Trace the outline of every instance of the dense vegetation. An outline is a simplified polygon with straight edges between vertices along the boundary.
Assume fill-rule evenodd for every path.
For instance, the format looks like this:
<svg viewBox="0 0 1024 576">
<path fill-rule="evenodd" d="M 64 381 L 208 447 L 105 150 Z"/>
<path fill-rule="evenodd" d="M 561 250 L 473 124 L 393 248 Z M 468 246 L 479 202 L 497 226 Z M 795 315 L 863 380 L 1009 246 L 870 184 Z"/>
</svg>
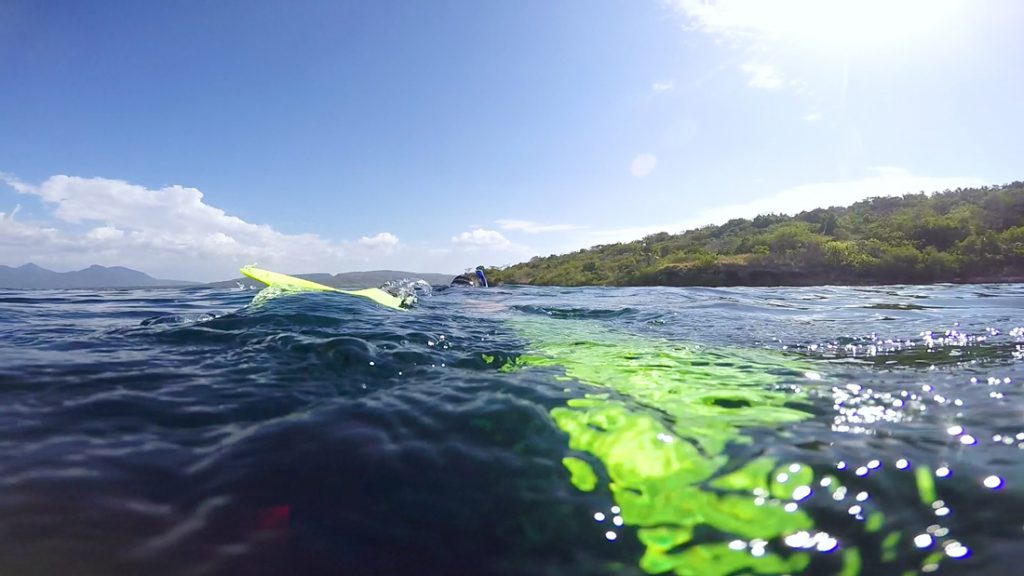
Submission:
<svg viewBox="0 0 1024 576">
<path fill-rule="evenodd" d="M 658 233 L 633 242 L 598 246 L 568 254 L 534 258 L 527 262 L 487 272 L 495 283 L 555 285 L 790 285 L 1002 281 L 1024 281 L 1024 181 L 1008 185 L 869 199 L 849 206 L 817 209 L 792 216 L 769 214 L 750 219 L 738 219 L 677 234 Z"/>
</svg>

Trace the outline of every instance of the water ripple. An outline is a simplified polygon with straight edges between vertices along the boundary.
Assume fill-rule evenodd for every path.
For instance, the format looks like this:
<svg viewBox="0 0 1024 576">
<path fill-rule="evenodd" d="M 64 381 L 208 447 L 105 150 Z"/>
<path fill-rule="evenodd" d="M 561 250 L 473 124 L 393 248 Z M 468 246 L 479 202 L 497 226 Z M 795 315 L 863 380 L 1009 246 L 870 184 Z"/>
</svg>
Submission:
<svg viewBox="0 0 1024 576">
<path fill-rule="evenodd" d="M 1016 564 L 1024 506 L 1024 341 L 1022 285 L 869 287 L 564 289 L 505 287 L 483 291 L 421 291 L 413 309 L 397 313 L 358 299 L 309 292 L 251 302 L 254 293 L 200 288 L 114 291 L 0 291 L 0 574 L 313 574 L 350 573 L 512 574 L 775 573 L 1003 573 Z"/>
</svg>

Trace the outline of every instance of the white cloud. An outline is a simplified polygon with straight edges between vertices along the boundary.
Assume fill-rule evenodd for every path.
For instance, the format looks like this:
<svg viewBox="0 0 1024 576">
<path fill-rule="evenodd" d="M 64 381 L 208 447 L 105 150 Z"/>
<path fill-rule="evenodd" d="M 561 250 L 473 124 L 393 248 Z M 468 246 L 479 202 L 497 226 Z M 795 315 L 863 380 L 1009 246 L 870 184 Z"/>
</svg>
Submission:
<svg viewBox="0 0 1024 576">
<path fill-rule="evenodd" d="M 395 249 L 399 245 L 399 241 L 398 237 L 388 232 L 381 232 L 374 236 L 370 237 L 363 236 L 359 239 L 358 244 L 372 249 L 380 249 L 385 251 L 389 251 Z"/>
<path fill-rule="evenodd" d="M 695 29 L 711 34 L 724 36 L 730 38 L 752 38 L 775 37 L 783 35 L 788 28 L 794 25 L 792 18 L 784 18 L 784 14 L 791 13 L 794 9 L 801 10 L 794 2 L 764 2 L 760 0 L 722 0 L 714 2 L 703 0 L 671 0 L 666 3 L 687 18 L 688 28 Z"/>
<path fill-rule="evenodd" d="M 471 231 L 464 232 L 451 238 L 452 242 L 458 245 L 468 247 L 478 247 L 499 248 L 512 246 L 512 243 L 499 232 L 492 230 L 478 228 Z"/>
<path fill-rule="evenodd" d="M 652 154 L 646 153 L 640 153 L 633 160 L 630 167 L 630 171 L 635 177 L 642 178 L 650 174 L 654 169 L 657 163 L 657 157 Z"/>
<path fill-rule="evenodd" d="M 331 241 L 315 234 L 284 234 L 267 225 L 249 223 L 207 203 L 203 193 L 194 188 L 175 186 L 153 189 L 113 179 L 54 176 L 35 186 L 0 173 L 0 180 L 22 194 L 38 197 L 49 219 L 29 223 L 16 220 L 17 207 L 9 214 L 0 212 L 0 263 L 19 265 L 29 261 L 58 270 L 77 269 L 93 264 L 129 266 L 159 277 L 195 280 L 223 280 L 237 275 L 238 266 L 254 263 L 283 272 L 328 271 L 375 268 L 401 268 L 424 272 L 460 269 L 461 262 L 425 251 L 407 250 L 395 234 L 383 232 L 354 241 Z"/>
<path fill-rule="evenodd" d="M 464 269 L 468 266 L 482 263 L 502 266 L 524 261 L 537 254 L 534 248 L 511 242 L 498 231 L 480 228 L 475 228 L 451 237 L 452 247 L 448 254 L 448 261 L 461 263 L 460 269 Z M 444 249 L 432 248 L 428 252 L 439 253 Z"/>
<path fill-rule="evenodd" d="M 682 17 L 684 30 L 706 34 L 716 42 L 738 53 L 743 60 L 757 59 L 754 67 L 742 66 L 753 87 L 773 89 L 785 86 L 806 89 L 805 81 L 809 81 L 826 90 L 836 70 L 855 62 L 867 61 L 892 63 L 893 59 L 913 58 L 917 70 L 923 60 L 964 36 L 964 16 L 976 10 L 975 3 L 965 0 L 662 0 L 662 4 Z M 793 80 L 783 83 L 782 77 Z M 770 70 L 757 66 L 771 66 Z"/>
<path fill-rule="evenodd" d="M 822 113 L 816 112 L 811 112 L 803 115 L 803 120 L 810 122 L 815 122 L 820 121 L 823 117 Z"/>
<path fill-rule="evenodd" d="M 17 204 L 9 215 L 3 212 L 0 212 L 0 222 L 5 220 L 13 222 L 16 215 L 21 209 L 21 204 Z"/>
<path fill-rule="evenodd" d="M 773 90 L 779 88 L 783 82 L 782 75 L 774 65 L 750 62 L 743 64 L 740 68 L 748 77 L 748 84 L 752 87 L 769 90 Z"/>
<path fill-rule="evenodd" d="M 872 167 L 863 178 L 856 180 L 809 183 L 786 189 L 753 201 L 738 204 L 722 205 L 703 210 L 684 220 L 636 227 L 586 231 L 577 236 L 578 243 L 569 250 L 600 244 L 632 241 L 657 232 L 678 233 L 709 224 L 721 224 L 733 218 L 752 218 L 762 214 L 779 213 L 791 215 L 812 209 L 833 206 L 845 206 L 871 197 L 884 196 L 899 196 L 907 193 L 932 192 L 961 187 L 972 187 L 984 185 L 983 179 L 971 177 L 939 177 L 915 175 L 905 169 L 894 167 Z"/>
<path fill-rule="evenodd" d="M 125 236 L 124 231 L 112 226 L 101 226 L 91 230 L 86 234 L 86 238 L 97 241 L 116 240 L 120 240 Z"/>
<path fill-rule="evenodd" d="M 664 92 L 673 91 L 675 88 L 675 80 L 668 80 L 666 81 L 661 81 L 653 83 L 652 87 L 653 91 L 658 92 Z"/>
<path fill-rule="evenodd" d="M 731 218 L 742 217 L 751 218 L 760 214 L 771 213 L 792 214 L 821 207 L 845 206 L 871 197 L 884 196 L 896 196 L 908 193 L 931 192 L 960 187 L 980 186 L 984 183 L 981 179 L 969 177 L 936 177 L 916 175 L 903 168 L 895 167 L 871 167 L 862 179 L 848 181 L 808 183 L 778 192 L 768 197 L 741 204 L 718 207 L 702 213 L 703 224 L 723 222 Z"/>
<path fill-rule="evenodd" d="M 930 26 L 957 26 L 959 17 L 971 8 L 973 3 L 969 0 L 849 0 L 715 0 L 662 0 L 667 5 L 685 18 L 686 27 L 731 40 L 742 41 L 745 46 L 752 42 L 785 42 L 808 49 L 820 49 L 838 46 L 849 48 L 848 43 L 852 40 L 861 45 L 884 43 L 895 37 L 905 39 L 927 32 Z M 865 42 L 862 33 L 873 30 L 871 42 Z"/>
<path fill-rule="evenodd" d="M 495 221 L 502 230 L 521 231 L 533 234 L 542 233 L 573 230 L 580 229 L 580 226 L 569 224 L 541 224 L 530 221 L 509 219 L 500 219 Z"/>
<path fill-rule="evenodd" d="M 588 231 L 580 236 L 581 241 L 566 250 L 571 251 L 596 245 L 635 241 L 654 233 L 663 232 L 678 233 L 686 229 L 683 224 L 677 223 L 669 224 L 656 224 L 644 226 L 639 226 L 605 229 Z"/>
<path fill-rule="evenodd" d="M 58 239 L 59 235 L 56 229 L 37 226 L 20 222 L 14 219 L 22 207 L 18 204 L 9 214 L 0 212 L 0 248 L 5 252 L 27 252 L 35 247 L 48 244 Z"/>
</svg>

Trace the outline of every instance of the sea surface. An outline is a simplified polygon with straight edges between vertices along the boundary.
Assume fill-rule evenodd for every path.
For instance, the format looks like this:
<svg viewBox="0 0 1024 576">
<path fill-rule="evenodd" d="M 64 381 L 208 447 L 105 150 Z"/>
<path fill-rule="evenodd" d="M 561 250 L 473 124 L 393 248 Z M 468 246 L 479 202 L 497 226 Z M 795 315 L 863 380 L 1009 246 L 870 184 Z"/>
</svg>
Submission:
<svg viewBox="0 0 1024 576">
<path fill-rule="evenodd" d="M 366 300 L 327 293 L 264 294 L 230 289 L 0 291 L 0 575 L 323 574 L 731 575 L 736 574 L 1020 574 L 1024 563 L 1024 284 L 800 288 L 509 288 L 423 291 L 409 311 L 386 310 Z"/>
</svg>

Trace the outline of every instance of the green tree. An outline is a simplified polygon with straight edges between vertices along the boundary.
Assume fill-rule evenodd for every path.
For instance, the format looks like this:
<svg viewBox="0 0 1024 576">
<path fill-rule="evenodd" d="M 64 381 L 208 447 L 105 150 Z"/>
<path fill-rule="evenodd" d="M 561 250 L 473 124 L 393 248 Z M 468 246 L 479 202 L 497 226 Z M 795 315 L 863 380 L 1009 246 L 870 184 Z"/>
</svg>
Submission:
<svg viewBox="0 0 1024 576">
<path fill-rule="evenodd" d="M 970 234 L 969 228 L 962 226 L 963 222 L 958 222 L 950 217 L 929 216 L 915 224 L 910 234 L 910 238 L 920 247 L 933 247 L 940 251 L 947 251 Z"/>
<path fill-rule="evenodd" d="M 490 277 L 499 282 L 577 285 L 587 283 L 623 284 L 734 283 L 738 280 L 769 277 L 782 283 L 820 277 L 822 281 L 859 283 L 874 282 L 941 281 L 1024 276 L 1024 181 L 1006 185 L 870 199 L 849 206 L 817 209 L 790 216 L 766 213 L 751 220 L 735 218 L 720 226 L 706 226 L 679 234 L 657 233 L 633 242 L 597 246 L 569 254 L 538 258 L 494 272 Z M 756 266 L 748 275 L 741 271 Z"/>
</svg>

